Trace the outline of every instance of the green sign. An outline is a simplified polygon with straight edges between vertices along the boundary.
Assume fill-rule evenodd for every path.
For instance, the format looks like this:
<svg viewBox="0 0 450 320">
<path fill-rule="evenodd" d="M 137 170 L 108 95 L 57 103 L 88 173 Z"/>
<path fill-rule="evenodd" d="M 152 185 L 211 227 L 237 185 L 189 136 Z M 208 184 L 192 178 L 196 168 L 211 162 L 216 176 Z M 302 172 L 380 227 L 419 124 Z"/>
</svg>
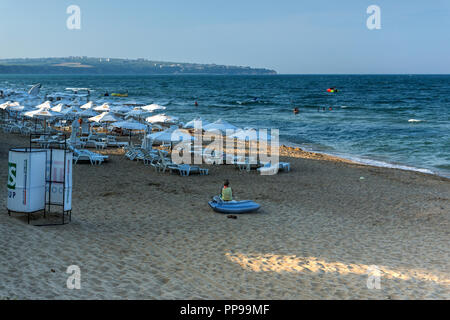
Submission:
<svg viewBox="0 0 450 320">
<path fill-rule="evenodd" d="M 9 172 L 8 177 L 8 181 L 7 188 L 11 190 L 15 190 L 16 186 L 16 182 L 17 166 L 15 163 L 9 163 L 8 166 Z"/>
</svg>

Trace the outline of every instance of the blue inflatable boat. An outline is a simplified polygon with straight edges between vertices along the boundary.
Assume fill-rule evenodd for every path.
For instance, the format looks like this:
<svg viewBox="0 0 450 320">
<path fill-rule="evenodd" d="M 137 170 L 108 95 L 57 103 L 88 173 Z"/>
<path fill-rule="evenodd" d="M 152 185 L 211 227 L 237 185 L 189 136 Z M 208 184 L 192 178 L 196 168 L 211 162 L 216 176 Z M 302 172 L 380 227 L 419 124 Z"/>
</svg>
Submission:
<svg viewBox="0 0 450 320">
<path fill-rule="evenodd" d="M 257 211 L 260 207 L 259 204 L 249 200 L 239 201 L 223 201 L 220 197 L 216 196 L 211 201 L 207 202 L 213 210 L 220 213 L 233 214 L 248 213 Z"/>
</svg>

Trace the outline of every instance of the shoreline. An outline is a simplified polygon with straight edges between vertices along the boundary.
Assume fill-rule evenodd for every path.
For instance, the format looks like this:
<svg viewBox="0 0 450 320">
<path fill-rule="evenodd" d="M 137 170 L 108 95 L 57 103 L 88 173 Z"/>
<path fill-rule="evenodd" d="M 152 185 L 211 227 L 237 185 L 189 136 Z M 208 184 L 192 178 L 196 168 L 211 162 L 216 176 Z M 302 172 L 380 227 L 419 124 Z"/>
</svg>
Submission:
<svg viewBox="0 0 450 320">
<path fill-rule="evenodd" d="M 380 160 L 370 159 L 366 159 L 351 155 L 345 156 L 347 155 L 336 154 L 319 151 L 306 147 L 303 145 L 285 141 L 283 142 L 280 141 L 280 148 L 283 146 L 294 149 L 299 148 L 303 151 L 315 154 L 320 154 L 324 156 L 333 158 L 338 158 L 349 162 L 354 164 L 363 165 L 371 167 L 382 168 L 395 169 L 405 171 L 416 172 L 429 175 L 438 177 L 450 180 L 450 171 L 447 176 L 447 174 L 439 174 L 439 172 L 432 171 L 431 169 L 423 168 L 412 166 L 405 164 L 398 164 L 390 162 Z"/>
</svg>

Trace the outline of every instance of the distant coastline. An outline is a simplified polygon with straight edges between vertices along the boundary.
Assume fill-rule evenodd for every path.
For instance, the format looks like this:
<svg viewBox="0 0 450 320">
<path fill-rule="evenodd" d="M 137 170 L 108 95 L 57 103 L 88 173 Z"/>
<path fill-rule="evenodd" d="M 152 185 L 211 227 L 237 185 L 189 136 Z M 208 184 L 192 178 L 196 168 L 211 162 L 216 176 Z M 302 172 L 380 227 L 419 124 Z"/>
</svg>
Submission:
<svg viewBox="0 0 450 320">
<path fill-rule="evenodd" d="M 144 59 L 127 59 L 105 58 L 77 57 L 66 57 L 64 58 L 32 58 L 10 59 L 0 59 L 0 74 L 80 74 L 87 75 L 103 74 L 148 75 L 187 74 L 228 75 L 274 75 L 278 73 L 274 70 L 262 68 L 254 68 L 239 66 L 231 66 L 211 64 L 180 63 L 155 61 Z"/>
</svg>

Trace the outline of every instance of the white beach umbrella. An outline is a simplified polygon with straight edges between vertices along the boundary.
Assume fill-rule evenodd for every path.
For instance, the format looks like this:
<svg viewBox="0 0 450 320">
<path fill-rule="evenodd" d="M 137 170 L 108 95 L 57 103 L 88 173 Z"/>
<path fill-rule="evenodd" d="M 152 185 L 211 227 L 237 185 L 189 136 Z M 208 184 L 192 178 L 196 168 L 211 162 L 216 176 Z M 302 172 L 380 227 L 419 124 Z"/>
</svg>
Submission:
<svg viewBox="0 0 450 320">
<path fill-rule="evenodd" d="M 141 109 L 149 112 L 153 112 L 159 110 L 165 110 L 166 108 L 166 107 L 156 104 L 150 104 L 152 105 L 148 105 L 141 107 Z"/>
<path fill-rule="evenodd" d="M 47 101 L 43 103 L 36 106 L 35 105 L 35 109 L 44 109 L 42 108 L 51 109 L 52 107 L 51 102 L 49 101 Z"/>
<path fill-rule="evenodd" d="M 119 119 L 115 117 L 112 113 L 108 112 L 103 112 L 103 113 L 94 117 L 89 118 L 88 120 L 92 122 L 103 123 L 110 123 L 120 121 Z"/>
<path fill-rule="evenodd" d="M 126 113 L 125 115 L 128 119 L 128 117 L 139 118 L 143 117 L 150 113 L 147 111 L 145 111 L 140 108 L 134 108 Z"/>
<path fill-rule="evenodd" d="M 132 121 L 119 121 L 121 122 L 116 122 L 111 125 L 114 127 L 130 130 L 145 130 L 150 126 L 148 125 L 142 124 L 138 122 Z"/>
<path fill-rule="evenodd" d="M 116 122 L 112 124 L 112 128 L 113 127 L 130 130 L 129 131 L 129 140 L 131 144 L 131 135 L 132 131 L 143 131 L 147 132 L 148 128 L 149 130 L 150 125 L 146 125 L 135 121 L 119 121 L 121 122 Z"/>
<path fill-rule="evenodd" d="M 15 107 L 20 106 L 20 103 L 18 102 L 14 102 L 8 101 L 2 104 L 0 104 L 0 109 L 5 110 L 7 110 L 11 108 L 11 107 Z"/>
<path fill-rule="evenodd" d="M 110 110 L 110 106 L 106 103 L 105 103 L 100 106 L 98 106 L 92 109 L 95 111 L 100 112 L 109 112 Z"/>
<path fill-rule="evenodd" d="M 97 116 L 97 113 L 91 109 L 86 109 L 82 111 L 81 110 L 78 115 L 83 118 L 89 118 Z"/>
<path fill-rule="evenodd" d="M 31 111 L 21 113 L 23 115 L 30 118 L 39 119 L 44 119 L 46 123 L 47 121 L 48 120 L 54 118 L 61 117 L 61 114 L 51 110 L 51 109 L 48 105 L 44 105 L 44 106 L 38 109 L 35 109 Z M 44 129 L 46 129 L 47 125 L 45 123 Z M 36 120 L 35 122 L 35 131 L 36 129 Z"/>
<path fill-rule="evenodd" d="M 222 132 L 222 133 L 226 133 L 227 130 L 231 130 L 235 131 L 239 128 L 235 126 L 224 120 L 220 119 L 216 121 L 207 125 L 203 126 L 203 129 L 206 131 L 218 130 Z"/>
<path fill-rule="evenodd" d="M 118 128 L 125 129 L 129 131 L 130 133 L 130 144 L 131 142 L 131 132 L 134 131 L 143 131 L 147 132 L 148 128 L 149 130 L 150 125 L 143 124 L 135 121 L 120 121 L 112 124 L 113 127 Z"/>
<path fill-rule="evenodd" d="M 42 108 L 31 111 L 25 112 L 24 115 L 31 118 L 35 118 L 46 119 L 53 118 L 61 116 L 61 114 L 57 112 L 49 110 L 51 109 L 43 106 Z"/>
<path fill-rule="evenodd" d="M 13 103 L 10 101 L 6 101 L 8 102 L 5 102 L 1 104 L 0 105 L 0 110 L 6 110 L 6 108 L 8 108 L 10 103 Z"/>
<path fill-rule="evenodd" d="M 116 107 L 111 107 L 110 111 L 114 112 L 115 113 L 122 114 L 126 114 L 129 110 L 130 112 L 130 108 L 125 106 L 114 106 Z"/>
<path fill-rule="evenodd" d="M 88 102 L 80 107 L 80 109 L 86 110 L 88 109 L 92 109 L 94 105 L 95 104 L 91 101 Z"/>
<path fill-rule="evenodd" d="M 173 142 L 186 141 L 190 141 L 194 140 L 194 137 L 192 136 L 187 132 L 176 128 L 172 128 L 164 131 L 154 133 L 147 135 L 147 138 L 154 141 L 161 142 Z"/>
<path fill-rule="evenodd" d="M 165 124 L 176 123 L 178 120 L 178 118 L 170 116 L 168 116 L 164 114 L 159 114 L 154 116 L 146 118 L 145 120 L 150 123 L 167 123 Z"/>
<path fill-rule="evenodd" d="M 12 112 L 16 113 L 21 112 L 23 112 L 26 108 L 23 106 L 18 102 L 13 102 L 9 101 L 0 105 L 0 110 L 4 113 L 6 112 L 10 114 Z"/>
<path fill-rule="evenodd" d="M 183 126 L 183 128 L 187 129 L 191 129 L 195 127 L 194 126 L 195 122 L 201 122 L 201 124 L 202 128 L 207 125 L 209 124 L 209 122 L 201 118 L 197 118 L 190 121 Z"/>
<path fill-rule="evenodd" d="M 56 112 L 60 113 L 64 110 L 68 108 L 62 103 L 60 103 L 56 106 L 51 108 L 51 110 Z"/>
<path fill-rule="evenodd" d="M 24 106 L 20 105 L 14 105 L 7 108 L 8 113 L 9 112 L 22 112 L 27 110 L 28 109 Z"/>
<path fill-rule="evenodd" d="M 61 111 L 61 115 L 62 114 L 64 118 L 69 118 L 69 119 L 73 118 L 80 117 L 81 112 L 80 112 L 74 107 L 69 107 L 71 108 L 67 108 Z"/>
</svg>

